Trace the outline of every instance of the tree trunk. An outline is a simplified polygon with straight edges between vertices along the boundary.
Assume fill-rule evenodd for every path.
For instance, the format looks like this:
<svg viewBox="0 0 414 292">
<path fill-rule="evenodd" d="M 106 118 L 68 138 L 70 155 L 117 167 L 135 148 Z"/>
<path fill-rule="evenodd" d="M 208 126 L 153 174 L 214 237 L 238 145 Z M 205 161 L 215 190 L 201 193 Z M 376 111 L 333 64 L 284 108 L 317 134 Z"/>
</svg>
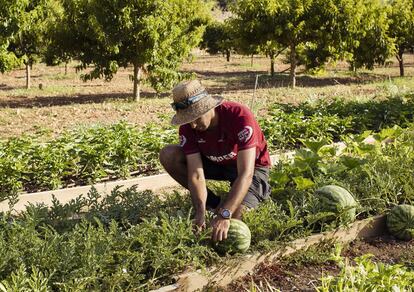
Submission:
<svg viewBox="0 0 414 292">
<path fill-rule="evenodd" d="M 67 75 L 68 69 L 68 62 L 65 62 L 65 75 Z"/>
<path fill-rule="evenodd" d="M 253 67 L 254 54 L 252 54 L 251 57 L 251 67 Z"/>
<path fill-rule="evenodd" d="M 296 86 L 296 68 L 297 64 L 296 57 L 296 48 L 294 44 L 293 43 L 290 47 L 291 52 L 290 53 L 290 61 L 291 65 L 290 70 L 290 83 L 292 88 L 295 88 Z"/>
<path fill-rule="evenodd" d="M 274 54 L 270 54 L 270 66 L 271 76 L 274 77 L 275 73 L 275 59 Z"/>
<path fill-rule="evenodd" d="M 227 62 L 230 62 L 230 50 L 226 50 L 226 58 Z"/>
<path fill-rule="evenodd" d="M 31 85 L 30 72 L 31 66 L 30 68 L 30 63 L 26 63 L 26 89 L 30 89 Z"/>
<path fill-rule="evenodd" d="M 137 64 L 134 64 L 134 74 L 133 83 L 134 81 L 133 88 L 133 94 L 135 101 L 139 101 L 140 97 L 140 84 L 141 70 L 141 66 Z"/>
<path fill-rule="evenodd" d="M 356 66 L 354 61 L 352 61 L 350 62 L 349 71 L 350 71 L 354 73 L 356 73 Z"/>
<path fill-rule="evenodd" d="M 403 53 L 405 51 L 400 49 L 398 52 L 397 57 L 398 63 L 399 61 L 400 76 L 403 77 L 404 75 L 404 70 Z"/>
</svg>

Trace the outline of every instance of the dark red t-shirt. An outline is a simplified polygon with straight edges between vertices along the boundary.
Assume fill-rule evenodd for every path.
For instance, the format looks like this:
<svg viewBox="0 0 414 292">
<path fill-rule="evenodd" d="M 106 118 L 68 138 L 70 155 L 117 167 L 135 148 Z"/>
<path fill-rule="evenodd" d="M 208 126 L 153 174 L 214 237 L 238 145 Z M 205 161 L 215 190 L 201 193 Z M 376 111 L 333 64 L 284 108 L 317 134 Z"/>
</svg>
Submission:
<svg viewBox="0 0 414 292">
<path fill-rule="evenodd" d="M 179 127 L 180 145 L 186 155 L 196 153 L 200 153 L 213 162 L 222 165 L 237 165 L 237 157 L 238 151 L 255 147 L 256 149 L 256 156 L 255 167 L 268 167 L 271 165 L 269 153 L 267 149 L 267 143 L 261 130 L 251 111 L 245 106 L 235 102 L 226 101 L 214 109 L 219 116 L 219 122 L 217 127 L 213 129 L 205 131 L 194 131 L 188 123 Z"/>
</svg>

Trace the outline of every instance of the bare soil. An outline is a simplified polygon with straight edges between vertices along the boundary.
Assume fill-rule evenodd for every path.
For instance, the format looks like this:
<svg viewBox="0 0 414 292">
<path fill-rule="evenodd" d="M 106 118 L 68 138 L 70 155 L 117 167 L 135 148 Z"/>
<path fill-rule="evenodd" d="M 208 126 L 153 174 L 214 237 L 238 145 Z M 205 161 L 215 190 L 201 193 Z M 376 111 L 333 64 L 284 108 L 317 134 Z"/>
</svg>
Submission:
<svg viewBox="0 0 414 292">
<path fill-rule="evenodd" d="M 282 291 L 315 291 L 315 287 L 320 284 L 320 277 L 328 275 L 336 276 L 341 270 L 334 262 L 329 261 L 322 263 L 316 261 L 308 263 L 299 261 L 288 261 L 281 261 L 283 262 L 262 264 L 257 267 L 253 273 L 235 281 L 222 291 L 228 292 L 245 291 L 250 291 L 253 282 L 258 287 L 263 287 L 263 291 L 271 291 L 266 288 L 267 282 L 272 288 L 276 288 Z M 399 241 L 390 236 L 385 236 L 377 238 L 360 241 L 356 241 L 350 244 L 349 247 L 343 250 L 342 255 L 352 261 L 354 258 L 367 254 L 372 254 L 375 261 L 391 264 L 403 264 L 414 269 L 414 241 L 409 242 Z"/>
<path fill-rule="evenodd" d="M 174 113 L 170 106 L 171 97 L 169 92 L 159 94 L 143 83 L 141 90 L 141 99 L 138 103 L 132 100 L 132 83 L 129 78 L 132 73 L 132 68 L 121 68 L 111 81 L 96 80 L 85 83 L 79 78 L 82 73 L 75 70 L 77 63 L 73 62 L 69 66 L 66 76 L 64 66 L 50 67 L 40 64 L 34 65 L 32 71 L 32 89 L 25 89 L 25 69 L 21 68 L 5 74 L 0 74 L 0 139 L 46 131 L 56 135 L 65 130 L 99 123 L 106 124 L 123 120 L 140 125 L 150 122 L 167 123 Z M 192 59 L 183 64 L 182 71 L 193 73 L 201 80 L 211 93 L 223 95 L 226 99 L 238 101 L 253 107 L 257 115 L 265 115 L 268 102 L 297 103 L 305 99 L 326 98 L 339 96 L 348 98 L 376 98 L 390 94 L 388 83 L 401 83 L 398 90 L 414 90 L 414 55 L 407 55 L 406 60 L 406 73 L 408 77 L 404 79 L 398 78 L 399 73 L 397 63 L 393 63 L 388 67 L 379 67 L 372 71 L 361 71 L 356 75 L 349 73 L 346 64 L 335 64 L 322 76 L 313 76 L 300 74 L 303 69 L 299 68 L 296 89 L 288 88 L 288 66 L 281 58 L 276 61 L 277 74 L 273 77 L 268 76 L 269 61 L 266 57 L 254 56 L 253 63 L 251 57 L 236 55 L 232 56 L 230 62 L 226 62 L 223 56 L 211 56 L 199 51 L 195 51 Z M 258 87 L 254 93 L 256 76 L 258 76 Z"/>
</svg>

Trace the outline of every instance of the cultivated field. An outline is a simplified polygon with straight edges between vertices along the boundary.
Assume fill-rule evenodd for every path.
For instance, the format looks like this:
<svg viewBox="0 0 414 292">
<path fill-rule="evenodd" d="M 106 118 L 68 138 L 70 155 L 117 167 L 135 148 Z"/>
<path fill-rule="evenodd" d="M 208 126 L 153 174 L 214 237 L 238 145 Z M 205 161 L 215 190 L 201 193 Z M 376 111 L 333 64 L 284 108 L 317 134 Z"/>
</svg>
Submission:
<svg viewBox="0 0 414 292">
<path fill-rule="evenodd" d="M 78 78 L 82 72 L 75 72 L 76 62 L 69 64 L 67 76 L 63 66 L 55 67 L 48 67 L 42 64 L 34 65 L 32 73 L 32 89 L 28 90 L 24 89 L 25 81 L 25 72 L 23 68 L 0 76 L 0 138 L 4 139 L 9 137 L 18 136 L 23 133 L 46 132 L 56 134 L 65 129 L 69 129 L 79 126 L 100 123 L 105 124 L 123 120 L 141 125 L 150 121 L 164 123 L 174 114 L 169 105 L 171 99 L 169 93 L 157 94 L 148 87 L 143 87 L 142 100 L 138 102 L 131 101 L 132 91 L 132 83 L 129 78 L 133 68 L 121 69 L 111 82 L 100 80 L 84 83 Z M 400 94 L 414 89 L 414 55 L 407 55 L 406 60 L 406 78 L 398 78 L 399 70 L 396 62 L 386 67 L 377 68 L 373 71 L 360 71 L 356 74 L 349 72 L 345 64 L 331 65 L 325 73 L 318 76 L 299 75 L 296 89 L 288 89 L 288 73 L 279 73 L 273 78 L 268 77 L 269 61 L 264 57 L 254 56 L 252 67 L 251 58 L 237 55 L 232 57 L 230 62 L 226 62 L 224 57 L 207 55 L 201 52 L 196 52 L 191 62 L 184 63 L 181 70 L 194 73 L 213 94 L 222 94 L 227 100 L 237 100 L 251 106 L 256 75 L 259 75 L 257 91 L 253 108 L 259 114 L 266 113 L 266 103 L 276 101 L 290 103 L 296 103 L 305 100 L 323 99 L 337 97 L 353 99 L 377 99 L 394 94 Z M 279 72 L 286 71 L 288 66 L 279 58 L 275 68 Z M 38 88 L 42 83 L 42 89 Z"/>
<path fill-rule="evenodd" d="M 227 287 L 211 287 L 210 291 L 371 291 L 380 287 L 385 291 L 411 291 L 414 286 L 413 254 L 414 183 L 413 179 L 414 159 L 414 54 L 406 57 L 406 78 L 398 77 L 399 69 L 395 62 L 371 71 L 348 72 L 346 64 L 331 65 L 317 76 L 299 74 L 296 89 L 288 88 L 287 64 L 278 58 L 276 77 L 268 76 L 269 61 L 263 57 L 233 56 L 229 63 L 222 57 L 197 52 L 181 69 L 200 79 L 212 94 L 222 94 L 226 99 L 239 101 L 252 108 L 267 139 L 270 152 L 294 150 L 293 159 L 280 160 L 270 171 L 271 198 L 254 210 L 244 213 L 242 219 L 249 229 L 242 234 L 249 244 L 248 257 L 285 248 L 297 240 L 337 232 L 339 226 L 358 224 L 363 220 L 384 215 L 379 237 L 341 245 L 329 240 L 309 249 L 258 266 L 243 278 L 236 279 Z M 221 266 L 231 274 L 234 270 L 226 263 L 242 261 L 244 255 L 217 252 L 208 229 L 198 234 L 193 233 L 193 211 L 188 192 L 182 189 L 168 189 L 163 193 L 114 188 L 110 193 L 100 193 L 94 189 L 65 205 L 54 199 L 51 206 L 31 205 L 17 214 L 11 210 L 0 215 L 0 291 L 146 291 L 174 284 L 178 274 Z M 168 125 L 172 114 L 170 92 L 159 94 L 143 85 L 142 100 L 132 101 L 131 68 L 122 69 L 111 82 L 100 81 L 82 83 L 73 61 L 66 76 L 64 67 L 47 67 L 41 64 L 33 67 L 32 89 L 25 90 L 25 70 L 21 69 L 0 76 L 0 201 L 7 201 L 11 209 L 23 192 L 38 192 L 148 175 L 162 171 L 157 154 L 163 146 L 177 141 L 176 129 Z M 208 181 L 208 188 L 225 197 L 230 185 Z M 206 220 L 212 219 L 213 213 L 207 213 Z"/>
</svg>

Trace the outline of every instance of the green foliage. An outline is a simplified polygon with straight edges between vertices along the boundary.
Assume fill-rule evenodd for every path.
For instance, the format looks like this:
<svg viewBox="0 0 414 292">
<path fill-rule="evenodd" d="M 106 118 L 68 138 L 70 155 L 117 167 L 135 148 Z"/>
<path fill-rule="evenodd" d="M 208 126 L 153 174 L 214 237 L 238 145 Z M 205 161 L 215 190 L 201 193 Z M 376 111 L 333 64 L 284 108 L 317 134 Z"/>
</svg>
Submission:
<svg viewBox="0 0 414 292">
<path fill-rule="evenodd" d="M 347 58 L 351 65 L 351 70 L 355 70 L 359 68 L 365 67 L 372 70 L 375 64 L 384 64 L 387 59 L 395 54 L 395 48 L 394 41 L 388 33 L 389 24 L 389 20 L 387 16 L 388 11 L 388 7 L 382 0 L 355 0 L 355 17 L 358 17 L 359 21 L 359 25 L 350 32 L 352 39 L 347 45 L 347 52 L 349 52 L 349 56 Z"/>
<path fill-rule="evenodd" d="M 308 70 L 313 71 L 323 68 L 327 62 L 333 62 L 344 59 L 349 55 L 346 45 L 353 42 L 352 32 L 360 29 L 360 15 L 358 10 L 357 1 L 351 0 L 341 0 L 323 1 L 315 1 L 311 8 L 312 12 L 317 17 L 309 20 L 314 32 L 314 38 L 304 43 L 299 44 L 297 48 L 298 58 L 299 63 L 305 65 Z"/>
<path fill-rule="evenodd" d="M 341 245 L 331 240 L 327 241 L 323 241 L 311 246 L 306 249 L 299 250 L 292 254 L 282 259 L 282 263 L 285 265 L 303 266 L 304 265 L 320 265 L 325 264 L 328 262 L 334 264 L 340 256 L 342 249 Z"/>
<path fill-rule="evenodd" d="M 156 125 L 149 125 L 140 129 L 123 122 L 107 126 L 97 126 L 89 128 L 67 131 L 57 138 L 44 142 L 45 136 L 38 136 L 16 138 L 0 143 L 0 163 L 1 167 L 0 174 L 1 185 L 0 189 L 1 199 L 13 197 L 19 191 L 47 190 L 59 188 L 74 184 L 92 183 L 107 177 L 118 177 L 124 178 L 130 176 L 132 172 L 140 174 L 159 169 L 158 153 L 164 145 L 174 143 L 176 139 L 175 129 L 170 128 L 166 129 Z"/>
<path fill-rule="evenodd" d="M 86 69 L 90 63 L 95 66 L 93 70 L 83 76 L 84 80 L 104 77 L 107 81 L 112 79 L 118 68 L 132 64 L 136 70 L 144 70 L 147 74 L 147 79 L 155 89 L 159 90 L 173 85 L 177 80 L 181 78 L 177 70 L 182 61 L 189 55 L 191 49 L 198 45 L 208 19 L 207 5 L 202 0 L 134 1 L 88 1 L 84 0 L 70 1 L 64 0 L 65 16 L 62 22 L 69 31 L 63 34 L 71 37 L 70 41 L 61 40 L 70 46 L 66 49 L 77 57 L 82 63 L 78 69 Z M 136 82 L 141 81 L 135 72 L 134 77 Z"/>
<path fill-rule="evenodd" d="M 269 144 L 270 150 L 291 148 L 302 145 L 301 139 L 325 139 L 328 141 L 338 140 L 340 136 L 353 128 L 352 122 L 352 117 L 340 118 L 335 114 L 327 115 L 323 115 L 317 112 L 306 114 L 299 108 L 296 108 L 290 112 L 287 110 L 285 105 L 275 104 L 269 108 L 269 116 L 260 120 L 261 128 Z"/>
<path fill-rule="evenodd" d="M 3 73 L 12 69 L 20 65 L 21 61 L 13 52 L 8 51 L 9 44 L 18 33 L 20 29 L 23 24 L 21 15 L 28 5 L 29 1 L 23 0 L 16 0 L 12 1 L 6 0 L 1 0 L 0 3 L 0 72 Z"/>
<path fill-rule="evenodd" d="M 396 56 L 400 64 L 400 75 L 403 76 L 404 74 L 403 54 L 404 54 L 406 50 L 414 48 L 414 37 L 412 32 L 414 31 L 414 3 L 409 0 L 393 0 L 389 2 L 391 7 L 388 16 L 390 21 L 389 28 L 389 35 L 395 39 L 395 41 L 397 52 Z"/>
<path fill-rule="evenodd" d="M 0 57 L 1 65 L 0 63 L 1 72 L 13 69 L 16 66 L 23 62 L 27 65 L 31 65 L 40 59 L 47 45 L 47 34 L 50 23 L 54 22 L 56 18 L 56 13 L 58 6 L 58 2 L 53 0 L 21 1 L 4 1 L 9 3 L 3 5 L 0 14 L 6 18 L 2 25 L 5 29 L 5 34 L 0 35 Z"/>
<path fill-rule="evenodd" d="M 219 260 L 208 239 L 209 230 L 197 237 L 192 233 L 191 204 L 189 197 L 175 193 L 162 200 L 149 191 L 137 192 L 135 188 L 123 190 L 117 188 L 105 198 L 95 190 L 64 205 L 55 200 L 50 210 L 42 205 L 30 206 L 18 216 L 3 213 L 0 225 L 0 276 L 3 287 L 46 287 L 50 289 L 75 290 L 145 290 L 170 283 L 172 274 L 181 272 L 190 265 L 199 269 Z M 267 250 L 316 231 L 327 230 L 336 227 L 340 220 L 327 224 L 324 220 L 334 214 L 319 212 L 314 190 L 320 186 L 328 184 L 342 185 L 356 195 L 360 205 L 358 209 L 361 217 L 380 214 L 395 204 L 414 202 L 414 183 L 412 178 L 414 166 L 413 145 L 413 125 L 407 129 L 395 128 L 386 129 L 372 135 L 376 142 L 368 146 L 361 141 L 367 136 L 350 136 L 345 139 L 347 146 L 339 156 L 335 147 L 326 145 L 326 141 L 301 141 L 310 148 L 298 150 L 293 162 L 280 163 L 271 174 L 271 183 L 274 187 L 271 200 L 263 203 L 256 209 L 244 214 L 243 220 L 251 230 L 253 250 Z M 387 275 L 388 270 L 381 268 L 381 275 Z M 324 257 L 310 256 L 316 262 Z M 334 280 L 329 285 L 343 282 Z M 219 190 L 227 187 L 219 185 Z M 304 261 L 299 257 L 297 261 Z"/>
<path fill-rule="evenodd" d="M 384 128 L 395 125 L 399 125 L 405 127 L 411 122 L 413 122 L 414 100 L 412 95 L 409 94 L 405 96 L 389 97 L 387 100 L 362 102 L 358 101 L 348 101 L 339 98 L 328 101 L 323 100 L 319 100 L 315 102 L 303 102 L 297 106 L 282 104 L 274 104 L 269 107 L 269 115 L 259 121 L 261 127 L 268 142 L 271 152 L 276 149 L 297 147 L 303 144 L 303 140 L 308 140 L 312 139 L 318 141 L 324 140 L 327 142 L 338 141 L 342 135 L 351 134 L 359 134 L 365 131 L 378 131 Z"/>
<path fill-rule="evenodd" d="M 4 214 L 0 221 L 0 255 L 2 259 L 0 266 L 0 278 L 5 289 L 29 289 L 33 287 L 50 290 L 146 290 L 172 280 L 172 275 L 181 271 L 190 264 L 197 268 L 202 268 L 218 257 L 208 245 L 207 234 L 195 236 L 192 231 L 192 222 L 189 216 L 190 202 L 178 194 L 173 195 L 162 201 L 150 192 L 137 192 L 132 188 L 124 191 L 114 190 L 110 196 L 101 201 L 98 194 L 93 190 L 85 197 L 81 197 L 63 206 L 56 202 L 49 211 L 42 206 L 31 206 L 17 218 Z"/>
<path fill-rule="evenodd" d="M 390 22 L 390 36 L 396 38 L 396 44 L 399 51 L 403 51 L 410 48 L 414 48 L 414 37 L 412 33 L 414 26 L 414 5 L 412 1 L 406 0 L 393 0 L 389 1 L 391 6 L 391 10 L 389 14 Z"/>
<path fill-rule="evenodd" d="M 139 128 L 122 122 L 108 126 L 97 126 L 69 131 L 54 139 L 41 134 L 33 136 L 25 136 L 0 142 L 0 191 L 2 199 L 13 197 L 20 191 L 49 190 L 74 185 L 93 183 L 105 178 L 111 179 L 128 177 L 132 174 L 142 174 L 159 170 L 158 152 L 167 144 L 176 143 L 176 129 L 152 124 Z M 321 146 L 341 139 L 341 135 L 365 132 L 361 140 L 374 131 L 397 124 L 406 127 L 413 119 L 414 104 L 411 95 L 402 97 L 396 97 L 381 101 L 360 102 L 337 99 L 330 102 L 303 103 L 297 106 L 276 104 L 270 107 L 269 115 L 259 121 L 268 142 L 269 151 L 273 152 L 278 149 L 295 148 L 304 145 L 316 152 L 321 151 L 334 153 L 338 150 Z M 291 178 L 293 183 L 303 192 L 315 185 L 314 178 L 308 174 L 319 158 L 308 151 L 300 151 L 296 158 L 299 171 Z M 360 158 L 347 157 L 342 159 L 341 163 L 332 165 L 319 165 L 321 173 L 337 173 L 361 165 Z M 275 182 L 283 181 L 280 187 L 289 179 L 283 174 L 274 175 Z M 372 163 L 378 167 L 392 167 L 386 162 L 379 159 Z M 309 161 L 313 161 L 311 167 L 306 166 Z M 408 182 L 400 181 L 407 187 Z M 359 152 L 365 149 L 354 149 Z M 385 130 L 382 135 L 387 135 Z M 280 188 L 275 185 L 275 190 Z M 409 161 L 403 161 L 404 165 Z"/>
<path fill-rule="evenodd" d="M 241 46 L 253 51 L 258 48 L 268 56 L 276 56 L 287 48 L 289 49 L 287 54 L 291 68 L 291 83 L 295 85 L 296 66 L 301 62 L 306 64 L 308 68 L 322 67 L 328 60 L 337 60 L 344 57 L 346 48 L 345 44 L 349 38 L 349 34 L 353 27 L 357 26 L 360 20 L 355 13 L 353 0 L 334 0 L 330 1 L 312 0 L 303 1 L 281 0 L 247 0 L 238 2 L 230 7 L 234 15 L 231 22 L 235 29 L 236 38 L 240 40 Z"/>
<path fill-rule="evenodd" d="M 368 145 L 361 141 L 367 136 L 363 135 L 344 139 L 347 147 L 341 154 L 336 154 L 335 148 L 324 146 L 315 151 L 301 149 L 297 151 L 293 162 L 283 162 L 273 169 L 270 176 L 270 181 L 273 188 L 272 195 L 274 199 L 284 206 L 288 202 L 292 202 L 294 206 L 304 206 L 301 216 L 307 218 L 308 223 L 317 223 L 315 227 L 333 214 L 321 214 L 317 212 L 319 208 L 314 195 L 314 190 L 322 186 L 332 184 L 339 185 L 350 191 L 355 197 L 359 203 L 358 212 L 363 217 L 382 213 L 395 204 L 412 202 L 414 198 L 414 183 L 412 179 L 412 171 L 414 162 L 411 127 L 403 131 L 396 128 L 392 131 L 386 129 L 373 136 L 376 140 L 375 145 Z"/>
<path fill-rule="evenodd" d="M 229 6 L 232 16 L 228 22 L 232 29 L 232 35 L 234 35 L 234 40 L 236 51 L 243 54 L 250 55 L 258 53 L 262 53 L 270 57 L 271 65 L 274 60 L 285 48 L 277 42 L 278 29 L 275 22 L 276 21 L 275 14 L 281 4 L 275 3 L 278 1 L 266 1 L 244 0 L 242 1 L 235 1 Z M 274 74 L 273 67 L 271 68 L 271 73 Z"/>
<path fill-rule="evenodd" d="M 315 289 L 318 291 L 369 291 L 410 291 L 414 285 L 414 272 L 400 265 L 389 265 L 381 263 L 376 263 L 371 260 L 371 255 L 365 255 L 355 259 L 355 266 L 351 265 L 347 260 L 340 262 L 342 269 L 338 277 L 326 276 L 321 278 L 321 285 Z"/>
<path fill-rule="evenodd" d="M 295 207 L 291 204 L 285 209 L 278 203 L 272 200 L 263 203 L 256 209 L 244 214 L 243 221 L 250 227 L 252 238 L 252 245 L 256 245 L 256 248 L 263 249 L 268 248 L 270 242 L 287 241 L 309 234 L 309 230 L 305 228 L 301 214 L 298 209 L 300 207 Z"/>
<path fill-rule="evenodd" d="M 229 59 L 231 53 L 234 49 L 234 40 L 232 40 L 232 36 L 231 29 L 228 23 L 212 22 L 207 26 L 203 36 L 203 39 L 200 45 L 201 49 L 206 49 L 209 54 L 217 54 L 219 53 L 226 54 Z"/>
</svg>

